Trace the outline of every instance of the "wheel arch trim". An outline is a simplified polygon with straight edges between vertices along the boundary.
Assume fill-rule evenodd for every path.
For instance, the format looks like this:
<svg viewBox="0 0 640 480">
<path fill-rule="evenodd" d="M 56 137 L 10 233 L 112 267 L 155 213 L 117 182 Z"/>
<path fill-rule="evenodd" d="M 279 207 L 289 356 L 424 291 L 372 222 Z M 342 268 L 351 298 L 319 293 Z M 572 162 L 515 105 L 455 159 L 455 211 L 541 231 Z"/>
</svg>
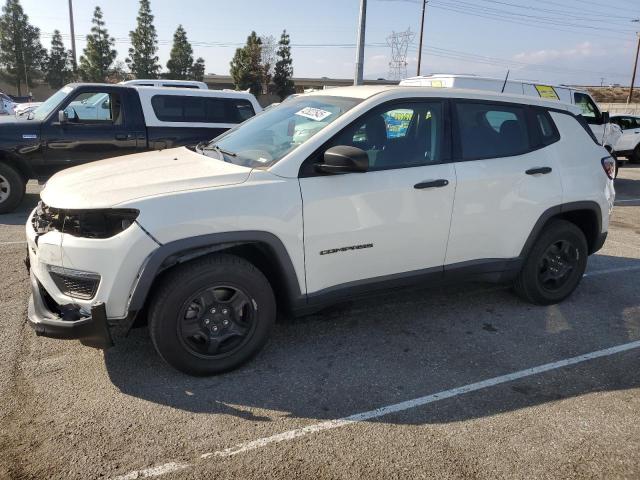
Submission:
<svg viewBox="0 0 640 480">
<path fill-rule="evenodd" d="M 303 296 L 299 281 L 292 261 L 286 248 L 280 239 L 274 234 L 263 231 L 239 231 L 210 234 L 187 238 L 178 240 L 161 245 L 149 255 L 143 264 L 130 294 L 128 307 L 129 317 L 133 316 L 142 309 L 148 297 L 153 282 L 161 272 L 177 264 L 205 255 L 237 246 L 255 244 L 267 247 L 282 275 L 286 291 L 286 298 L 292 303 L 299 301 Z"/>
<path fill-rule="evenodd" d="M 577 201 L 555 206 L 544 211 L 535 224 L 520 253 L 520 258 L 526 258 L 531 249 L 545 226 L 548 222 L 552 218 L 562 214 L 578 211 L 589 211 L 595 214 L 597 222 L 597 233 L 599 236 L 602 232 L 602 212 L 599 204 L 594 201 Z M 589 254 L 595 253 L 596 250 L 589 252 Z"/>
</svg>

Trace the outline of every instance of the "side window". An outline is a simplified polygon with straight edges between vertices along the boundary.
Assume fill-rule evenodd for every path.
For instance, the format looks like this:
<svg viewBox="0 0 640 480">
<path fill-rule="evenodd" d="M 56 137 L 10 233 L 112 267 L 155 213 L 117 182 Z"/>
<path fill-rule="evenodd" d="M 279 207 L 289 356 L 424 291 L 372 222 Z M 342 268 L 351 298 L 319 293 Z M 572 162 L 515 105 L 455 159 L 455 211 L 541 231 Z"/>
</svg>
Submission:
<svg viewBox="0 0 640 480">
<path fill-rule="evenodd" d="M 367 152 L 371 171 L 418 166 L 438 163 L 442 161 L 442 147 L 444 123 L 443 118 L 443 104 L 438 102 L 408 103 L 371 111 L 335 137 L 330 146 L 345 145 L 358 147 Z"/>
<path fill-rule="evenodd" d="M 64 110 L 70 123 L 81 124 L 92 124 L 109 123 L 118 124 L 122 123 L 122 116 L 120 96 L 116 94 L 112 94 L 104 92 L 84 92 L 77 95 L 68 105 Z"/>
<path fill-rule="evenodd" d="M 171 122 L 200 123 L 228 123 L 232 124 L 239 123 L 255 115 L 252 105 L 249 101 L 214 97 L 163 95 L 155 95 L 151 101 L 152 107 L 158 119 L 162 121 Z"/>
<path fill-rule="evenodd" d="M 582 93 L 576 92 L 574 94 L 575 104 L 580 108 L 582 112 L 582 116 L 586 119 L 587 123 L 597 125 L 602 124 L 601 114 L 598 108 L 590 96 Z"/>
<path fill-rule="evenodd" d="M 529 136 L 526 111 L 524 107 L 511 106 L 496 104 L 468 102 L 461 101 L 456 103 L 456 111 L 458 131 L 460 140 L 461 154 L 463 160 L 472 160 L 513 156 L 523 154 L 530 150 L 531 144 Z"/>
</svg>

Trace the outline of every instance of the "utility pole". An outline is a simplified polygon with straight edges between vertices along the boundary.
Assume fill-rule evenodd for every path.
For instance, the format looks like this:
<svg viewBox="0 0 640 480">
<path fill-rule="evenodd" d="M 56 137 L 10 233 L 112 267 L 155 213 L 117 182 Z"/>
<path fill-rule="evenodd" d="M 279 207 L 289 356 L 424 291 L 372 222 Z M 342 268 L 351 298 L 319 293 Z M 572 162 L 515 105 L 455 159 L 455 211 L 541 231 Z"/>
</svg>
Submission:
<svg viewBox="0 0 640 480">
<path fill-rule="evenodd" d="M 637 32 L 638 40 L 633 71 L 632 75 L 632 79 L 630 87 L 629 95 L 627 100 L 627 104 L 630 104 L 632 101 L 633 94 L 636 76 L 637 67 L 638 61 L 638 57 L 640 53 L 640 32 Z"/>
<path fill-rule="evenodd" d="M 422 12 L 421 23 L 418 53 L 417 76 L 421 76 L 421 64 L 423 44 L 424 24 L 425 18 L 425 14 L 426 6 L 429 0 L 423 0 L 422 8 Z"/>
<path fill-rule="evenodd" d="M 354 85 L 362 85 L 363 83 L 364 48 L 365 44 L 366 16 L 366 12 L 367 0 L 361 0 L 360 7 L 360 18 L 357 39 L 357 52 Z"/>
<path fill-rule="evenodd" d="M 77 58 L 76 47 L 74 27 L 74 22 L 73 11 L 72 0 L 68 0 L 69 9 L 70 27 L 71 40 L 72 50 L 72 62 L 74 73 L 77 69 Z"/>
</svg>

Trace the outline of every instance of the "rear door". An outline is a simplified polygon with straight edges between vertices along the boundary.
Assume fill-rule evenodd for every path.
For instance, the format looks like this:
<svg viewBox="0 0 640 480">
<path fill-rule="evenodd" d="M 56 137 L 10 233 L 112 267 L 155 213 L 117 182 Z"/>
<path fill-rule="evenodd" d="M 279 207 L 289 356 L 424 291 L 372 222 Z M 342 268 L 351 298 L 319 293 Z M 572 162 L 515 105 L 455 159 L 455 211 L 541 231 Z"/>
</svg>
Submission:
<svg viewBox="0 0 640 480">
<path fill-rule="evenodd" d="M 534 225 L 544 211 L 562 202 L 562 188 L 559 174 L 553 163 L 553 157 L 544 147 L 559 140 L 559 134 L 547 112 L 521 105 L 496 102 L 481 102 L 457 99 L 454 103 L 454 164 L 457 181 L 456 195 L 445 265 L 508 259 L 518 257 Z"/>
<path fill-rule="evenodd" d="M 452 164 L 448 160 L 448 130 L 446 120 L 447 102 L 420 100 L 384 105 L 368 112 L 329 142 L 317 156 L 304 163 L 308 165 L 321 160 L 323 150 L 338 145 L 356 146 L 366 151 L 369 157 L 370 171 L 340 175 L 323 175 L 310 168 L 301 173 L 300 183 L 304 212 L 304 239 L 307 288 L 310 295 L 339 285 L 360 286 L 392 278 L 397 279 L 411 272 L 415 274 L 431 272 L 440 273 L 444 261 L 455 188 L 455 177 Z"/>
<path fill-rule="evenodd" d="M 123 107 L 123 95 L 121 90 L 105 87 L 79 89 L 61 106 L 67 116 L 67 121 L 61 124 L 58 120 L 58 115 L 54 114 L 42 127 L 42 136 L 44 151 L 44 158 L 47 169 L 52 173 L 66 167 L 135 152 L 137 148 L 136 134 L 129 131 L 126 121 L 126 113 Z"/>
</svg>

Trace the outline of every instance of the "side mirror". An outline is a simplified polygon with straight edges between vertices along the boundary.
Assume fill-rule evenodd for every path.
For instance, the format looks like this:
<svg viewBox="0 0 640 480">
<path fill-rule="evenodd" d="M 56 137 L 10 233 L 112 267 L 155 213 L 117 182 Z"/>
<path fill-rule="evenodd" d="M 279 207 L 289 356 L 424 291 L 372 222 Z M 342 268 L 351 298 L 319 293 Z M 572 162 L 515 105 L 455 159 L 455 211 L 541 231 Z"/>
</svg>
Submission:
<svg viewBox="0 0 640 480">
<path fill-rule="evenodd" d="M 64 110 L 60 110 L 58 113 L 58 122 L 62 125 L 68 122 L 68 115 Z"/>
<path fill-rule="evenodd" d="M 601 112 L 602 123 L 605 124 L 610 123 L 610 113 L 608 112 Z"/>
<path fill-rule="evenodd" d="M 368 171 L 369 167 L 369 161 L 368 154 L 363 150 L 355 147 L 347 146 L 335 146 L 324 152 L 323 158 L 323 162 L 315 166 L 316 171 L 329 174 L 360 173 Z"/>
</svg>

